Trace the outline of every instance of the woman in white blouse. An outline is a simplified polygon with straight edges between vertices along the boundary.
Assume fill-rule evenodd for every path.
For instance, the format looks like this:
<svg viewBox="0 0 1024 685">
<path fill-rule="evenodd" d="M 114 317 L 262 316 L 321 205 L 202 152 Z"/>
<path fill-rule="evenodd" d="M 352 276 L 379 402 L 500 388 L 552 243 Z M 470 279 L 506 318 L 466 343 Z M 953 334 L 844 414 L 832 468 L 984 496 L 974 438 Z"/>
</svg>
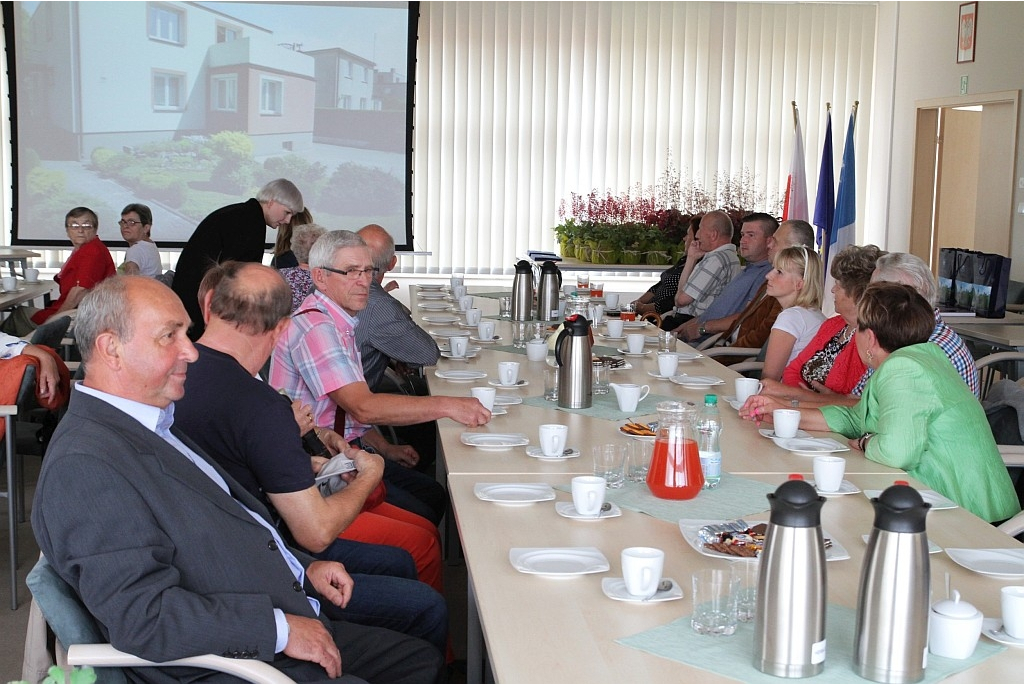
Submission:
<svg viewBox="0 0 1024 685">
<path fill-rule="evenodd" d="M 798 355 L 812 339 L 825 319 L 821 309 L 823 286 L 821 262 L 817 253 L 802 246 L 786 248 L 776 254 L 772 270 L 766 276 L 767 283 L 766 292 L 780 303 L 782 310 L 775 321 L 768 339 L 762 379 L 780 380 L 787 364 Z"/>
</svg>

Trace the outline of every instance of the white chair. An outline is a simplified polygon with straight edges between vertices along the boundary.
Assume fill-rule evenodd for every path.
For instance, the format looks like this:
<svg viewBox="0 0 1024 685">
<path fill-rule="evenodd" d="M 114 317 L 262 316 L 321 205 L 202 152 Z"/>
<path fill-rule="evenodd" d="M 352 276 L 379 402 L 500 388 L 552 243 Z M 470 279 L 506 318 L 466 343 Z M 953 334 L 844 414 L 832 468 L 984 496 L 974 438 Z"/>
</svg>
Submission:
<svg viewBox="0 0 1024 685">
<path fill-rule="evenodd" d="M 1022 511 L 1010 519 L 1009 519 L 998 526 L 999 530 L 1013 537 L 1017 536 L 1024 532 L 1024 511 Z"/>
<path fill-rule="evenodd" d="M 294 682 L 283 673 L 267 663 L 253 659 L 237 659 L 208 654 L 160 663 L 152 662 L 118 650 L 106 642 L 95 620 L 82 603 L 72 587 L 59 576 L 43 555 L 25 580 L 32 593 L 33 599 L 56 636 L 59 648 L 66 648 L 66 663 L 73 666 L 90 666 L 96 668 L 97 682 L 110 683 L 128 683 L 123 668 L 143 668 L 147 666 L 186 666 L 223 672 L 253 683 L 290 683 Z"/>
</svg>

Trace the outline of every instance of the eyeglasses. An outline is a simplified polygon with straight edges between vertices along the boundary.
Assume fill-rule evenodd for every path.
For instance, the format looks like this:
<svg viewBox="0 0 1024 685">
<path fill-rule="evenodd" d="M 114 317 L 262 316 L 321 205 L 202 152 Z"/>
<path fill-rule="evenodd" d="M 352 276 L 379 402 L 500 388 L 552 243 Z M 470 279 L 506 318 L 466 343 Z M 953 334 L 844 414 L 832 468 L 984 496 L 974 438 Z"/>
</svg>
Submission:
<svg viewBox="0 0 1024 685">
<path fill-rule="evenodd" d="M 93 230 L 94 226 L 90 223 L 71 223 L 66 225 L 66 230 L 75 230 L 86 231 Z"/>
<path fill-rule="evenodd" d="M 133 219 L 127 220 L 119 220 L 117 223 L 122 227 L 133 227 L 137 225 L 141 225 L 143 222 Z"/>
<path fill-rule="evenodd" d="M 380 271 L 376 268 L 354 269 L 342 270 L 324 266 L 319 268 L 352 279 L 357 279 L 364 276 L 375 277 Z"/>
</svg>

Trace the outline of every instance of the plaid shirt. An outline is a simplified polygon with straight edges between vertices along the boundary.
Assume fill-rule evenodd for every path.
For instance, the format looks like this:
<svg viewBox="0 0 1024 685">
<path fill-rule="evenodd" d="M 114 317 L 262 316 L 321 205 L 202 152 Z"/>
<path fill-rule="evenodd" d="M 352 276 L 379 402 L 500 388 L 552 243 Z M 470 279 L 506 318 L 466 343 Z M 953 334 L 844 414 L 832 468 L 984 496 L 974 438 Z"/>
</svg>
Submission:
<svg viewBox="0 0 1024 685">
<path fill-rule="evenodd" d="M 364 382 L 361 360 L 354 332 L 359 320 L 350 315 L 322 293 L 314 291 L 303 302 L 274 349 L 270 371 L 270 383 L 275 389 L 283 390 L 292 398 L 312 406 L 317 427 L 333 427 L 336 405 L 329 396 L 331 392 L 354 382 Z M 360 437 L 370 429 L 369 425 L 357 421 L 346 412 L 344 438 L 350 442 Z"/>
<path fill-rule="evenodd" d="M 940 347 L 976 397 L 980 397 L 980 392 L 977 368 L 973 357 L 961 337 L 943 321 L 938 311 L 935 310 L 936 325 L 929 339 Z M 851 393 L 856 396 L 861 395 L 868 380 L 874 371 L 869 368 Z"/>
<path fill-rule="evenodd" d="M 683 292 L 693 298 L 693 302 L 685 306 L 676 308 L 676 312 L 697 317 L 704 313 L 729 282 L 741 272 L 741 268 L 734 243 L 727 243 L 707 253 L 696 266 L 683 287 Z"/>
</svg>

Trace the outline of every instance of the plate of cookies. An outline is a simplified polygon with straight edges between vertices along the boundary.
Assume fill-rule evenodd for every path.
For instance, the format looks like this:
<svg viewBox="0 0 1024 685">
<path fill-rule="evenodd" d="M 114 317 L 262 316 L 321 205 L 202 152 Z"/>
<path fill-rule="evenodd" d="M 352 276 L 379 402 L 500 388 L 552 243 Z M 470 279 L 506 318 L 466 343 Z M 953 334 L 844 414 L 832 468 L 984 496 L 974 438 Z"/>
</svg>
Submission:
<svg viewBox="0 0 1024 685">
<path fill-rule="evenodd" d="M 763 548 L 767 524 L 763 522 L 757 522 L 750 524 L 743 520 L 679 519 L 679 526 L 683 537 L 694 550 L 705 556 L 728 559 L 749 558 L 758 558 Z M 823 529 L 826 562 L 850 559 L 848 551 Z"/>
</svg>

